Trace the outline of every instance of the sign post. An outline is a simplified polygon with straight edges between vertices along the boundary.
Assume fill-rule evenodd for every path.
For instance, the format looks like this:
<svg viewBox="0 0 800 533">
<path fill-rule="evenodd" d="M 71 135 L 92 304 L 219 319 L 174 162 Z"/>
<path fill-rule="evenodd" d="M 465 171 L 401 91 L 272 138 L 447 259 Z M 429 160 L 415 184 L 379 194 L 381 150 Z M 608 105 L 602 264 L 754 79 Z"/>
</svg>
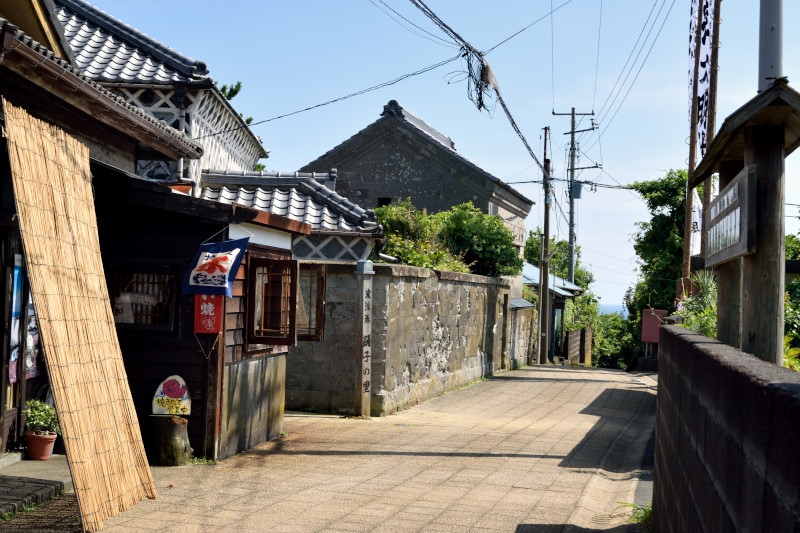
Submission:
<svg viewBox="0 0 800 533">
<path fill-rule="evenodd" d="M 371 396 L 373 382 L 371 374 L 371 364 L 372 358 L 371 343 L 372 289 L 372 277 L 374 273 L 372 260 L 358 260 L 356 274 L 358 289 L 358 303 L 357 324 L 355 374 L 355 414 L 365 418 L 370 418 Z"/>
</svg>

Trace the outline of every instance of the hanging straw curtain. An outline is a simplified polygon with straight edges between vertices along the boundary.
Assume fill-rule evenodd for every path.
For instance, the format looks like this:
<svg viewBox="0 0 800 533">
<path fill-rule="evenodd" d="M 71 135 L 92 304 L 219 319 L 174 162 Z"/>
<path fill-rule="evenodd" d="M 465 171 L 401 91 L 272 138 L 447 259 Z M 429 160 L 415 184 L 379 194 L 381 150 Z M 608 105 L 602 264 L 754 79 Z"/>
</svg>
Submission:
<svg viewBox="0 0 800 533">
<path fill-rule="evenodd" d="M 76 493 L 86 530 L 100 531 L 104 519 L 128 508 L 145 497 L 156 498 L 156 491 L 146 457 L 117 338 L 102 265 L 90 173 L 88 148 L 58 128 L 33 117 L 4 100 L 5 125 L 17 212 L 41 337 Z"/>
</svg>

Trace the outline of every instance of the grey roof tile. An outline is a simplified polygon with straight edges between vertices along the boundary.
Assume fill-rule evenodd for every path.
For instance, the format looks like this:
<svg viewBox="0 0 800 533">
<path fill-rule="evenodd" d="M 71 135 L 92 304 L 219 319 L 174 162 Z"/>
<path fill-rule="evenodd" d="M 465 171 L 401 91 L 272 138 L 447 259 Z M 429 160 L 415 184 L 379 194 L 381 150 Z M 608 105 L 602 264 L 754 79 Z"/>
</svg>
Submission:
<svg viewBox="0 0 800 533">
<path fill-rule="evenodd" d="M 202 187 L 201 198 L 227 203 L 237 203 L 310 224 L 313 232 L 329 232 L 333 231 L 371 233 L 377 237 L 382 234 L 382 228 L 378 225 L 373 211 L 364 209 L 338 194 L 319 182 L 335 179 L 335 174 L 315 173 L 235 172 L 212 170 L 203 170 L 201 180 Z"/>
<path fill-rule="evenodd" d="M 65 36 L 73 50 L 76 66 L 93 79 L 103 82 L 148 83 L 165 84 L 203 80 L 208 72 L 205 63 L 188 58 L 81 0 L 54 0 L 56 17 L 62 24 Z"/>
<path fill-rule="evenodd" d="M 127 103 L 120 97 L 113 94 L 85 73 L 57 55 L 52 51 L 14 26 L 6 19 L 0 17 L 0 26 L 7 25 L 14 28 L 13 35 L 24 45 L 57 64 L 77 77 L 86 81 L 86 84 L 101 92 L 106 96 L 116 101 L 117 105 L 139 116 L 140 120 L 149 123 L 164 132 L 164 136 L 177 139 L 181 142 L 193 146 L 196 151 L 202 153 L 202 147 L 183 133 L 169 126 L 165 121 L 154 118 L 148 115 L 140 108 Z"/>
</svg>

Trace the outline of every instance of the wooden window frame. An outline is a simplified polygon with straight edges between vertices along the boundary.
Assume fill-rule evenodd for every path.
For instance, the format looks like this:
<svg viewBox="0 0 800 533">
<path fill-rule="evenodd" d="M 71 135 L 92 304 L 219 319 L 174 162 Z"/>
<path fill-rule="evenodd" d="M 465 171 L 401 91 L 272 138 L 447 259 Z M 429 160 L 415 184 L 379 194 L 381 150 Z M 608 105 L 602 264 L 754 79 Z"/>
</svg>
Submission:
<svg viewBox="0 0 800 533">
<path fill-rule="evenodd" d="M 298 341 L 314 341 L 318 342 L 324 340 L 325 310 L 326 279 L 327 274 L 325 265 L 300 263 L 298 283 L 298 297 L 300 293 L 299 283 L 304 273 L 315 272 L 317 280 L 315 303 L 315 317 L 314 332 L 305 334 L 298 333 L 297 337 Z"/>
<path fill-rule="evenodd" d="M 114 323 L 118 331 L 162 333 L 174 333 L 178 326 L 180 282 L 180 267 L 176 264 L 165 264 L 161 262 L 122 263 L 121 261 L 115 261 L 106 267 L 106 276 L 109 287 L 109 297 L 113 305 L 114 296 L 111 290 L 111 282 L 114 276 L 120 274 L 152 274 L 173 276 L 170 282 L 170 295 L 167 303 L 169 310 L 168 324 L 160 324 Z"/>
<path fill-rule="evenodd" d="M 298 262 L 294 260 L 283 260 L 271 259 L 249 255 L 248 260 L 246 318 L 245 322 L 246 332 L 246 340 L 249 345 L 257 345 L 290 346 L 296 344 L 296 317 L 298 270 Z M 286 300 L 289 306 L 288 311 L 288 322 L 285 334 L 271 335 L 259 335 L 255 334 L 256 318 L 256 299 L 257 289 L 256 284 L 257 280 L 256 269 L 264 267 L 271 268 L 289 269 L 289 294 Z"/>
</svg>

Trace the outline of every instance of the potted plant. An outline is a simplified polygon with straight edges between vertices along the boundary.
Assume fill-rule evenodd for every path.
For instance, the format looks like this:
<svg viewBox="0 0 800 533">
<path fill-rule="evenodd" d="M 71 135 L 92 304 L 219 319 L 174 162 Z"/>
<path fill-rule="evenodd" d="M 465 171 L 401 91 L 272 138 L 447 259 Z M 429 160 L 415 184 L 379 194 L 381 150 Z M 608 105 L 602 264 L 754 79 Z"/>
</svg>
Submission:
<svg viewBox="0 0 800 533">
<path fill-rule="evenodd" d="M 26 432 L 27 454 L 29 459 L 40 460 L 47 460 L 51 454 L 55 440 L 60 432 L 60 428 L 55 408 L 39 400 L 29 400 L 26 408 L 22 413 L 26 418 L 26 424 L 28 428 Z"/>
</svg>

